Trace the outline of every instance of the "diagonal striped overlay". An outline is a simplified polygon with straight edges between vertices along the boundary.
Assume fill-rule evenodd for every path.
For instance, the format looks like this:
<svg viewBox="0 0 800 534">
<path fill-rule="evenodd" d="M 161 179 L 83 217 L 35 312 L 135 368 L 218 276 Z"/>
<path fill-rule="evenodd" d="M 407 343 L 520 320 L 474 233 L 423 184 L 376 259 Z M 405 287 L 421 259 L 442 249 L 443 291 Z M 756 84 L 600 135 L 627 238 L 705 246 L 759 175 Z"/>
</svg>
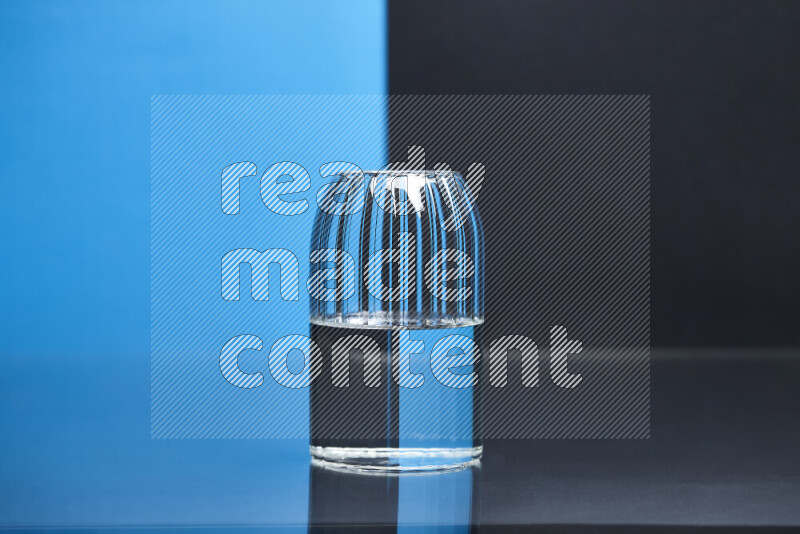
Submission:
<svg viewBox="0 0 800 534">
<path fill-rule="evenodd" d="M 410 146 L 423 146 L 429 169 L 441 161 L 461 172 L 480 161 L 487 172 L 477 202 L 482 218 L 486 242 L 485 288 L 484 363 L 489 342 L 522 335 L 530 341 L 516 344 L 502 373 L 508 386 L 492 388 L 487 379 L 481 382 L 483 436 L 502 438 L 649 438 L 650 238 L 650 101 L 647 95 L 402 95 L 389 99 L 390 161 L 406 159 Z M 536 344 L 537 380 L 533 381 L 531 342 Z M 564 357 L 564 352 L 577 348 L 570 340 L 580 340 L 581 352 Z M 562 343 L 553 351 L 553 338 Z"/>
<path fill-rule="evenodd" d="M 285 372 L 308 363 L 297 350 L 309 334 L 308 309 L 309 243 L 319 187 L 332 180 L 320 178 L 320 167 L 326 162 L 352 162 L 364 169 L 382 168 L 388 161 L 409 161 L 408 146 L 424 147 L 427 169 L 441 164 L 465 174 L 478 161 L 485 171 L 477 201 L 486 233 L 486 321 L 481 334 L 482 359 L 486 363 L 492 339 L 508 359 L 495 368 L 505 388 L 491 388 L 487 366 L 482 367 L 483 436 L 513 438 L 641 438 L 649 436 L 649 127 L 648 96 L 369 96 L 345 96 L 154 96 L 151 101 L 151 435 L 155 438 L 306 438 L 309 431 L 309 390 L 300 386 L 304 375 Z M 288 173 L 299 185 L 310 179 L 310 191 L 294 193 L 286 182 L 262 188 L 259 179 L 266 173 L 273 177 Z M 266 357 L 273 348 L 285 362 L 273 371 Z M 299 296 L 279 280 L 299 282 Z"/>
<path fill-rule="evenodd" d="M 272 347 L 287 348 L 282 357 L 303 365 L 291 342 L 309 334 L 307 281 L 310 238 L 316 204 L 314 192 L 330 179 L 320 178 L 320 166 L 330 161 L 354 162 L 375 168 L 386 162 L 386 96 L 175 96 L 165 95 L 151 98 L 151 436 L 155 438 L 308 438 L 308 389 L 279 386 L 277 379 L 292 385 L 301 378 L 271 371 L 266 358 Z M 268 171 L 274 175 L 290 174 L 299 180 L 309 177 L 311 189 L 305 193 L 275 195 L 289 190 L 285 182 L 275 191 L 260 191 L 260 177 Z M 269 206 L 262 199 L 262 194 L 272 200 Z M 268 293 L 266 279 L 273 282 Z M 282 290 L 279 279 L 288 283 Z M 282 270 L 272 260 L 281 261 Z"/>
</svg>

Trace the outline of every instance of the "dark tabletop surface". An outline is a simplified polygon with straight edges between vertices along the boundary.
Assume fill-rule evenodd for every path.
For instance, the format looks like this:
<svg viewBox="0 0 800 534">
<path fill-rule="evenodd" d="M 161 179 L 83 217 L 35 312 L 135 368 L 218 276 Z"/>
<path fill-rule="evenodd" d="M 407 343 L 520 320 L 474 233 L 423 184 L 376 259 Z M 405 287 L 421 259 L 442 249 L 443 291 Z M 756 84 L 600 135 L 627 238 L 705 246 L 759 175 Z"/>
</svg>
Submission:
<svg viewBox="0 0 800 534">
<path fill-rule="evenodd" d="M 472 518 L 488 532 L 499 532 L 527 525 L 553 532 L 579 530 L 604 532 L 622 529 L 624 525 L 657 531 L 688 530 L 716 526 L 734 527 L 800 526 L 800 393 L 796 381 L 800 374 L 800 353 L 796 350 L 685 350 L 654 350 L 651 369 L 651 438 L 647 440 L 487 440 L 481 468 L 473 471 Z M 341 504 L 319 520 L 323 524 L 376 519 L 342 503 L 361 502 L 365 493 L 357 479 L 342 475 L 327 475 L 334 480 L 325 480 L 325 490 Z"/>
<path fill-rule="evenodd" d="M 131 381 L 129 374 L 109 383 L 105 406 L 75 390 L 63 390 L 63 401 L 91 411 L 84 418 L 44 420 L 5 435 L 0 519 L 6 528 L 115 530 L 125 527 L 159 530 L 203 526 L 205 531 L 258 528 L 274 531 L 385 531 L 508 532 L 535 527 L 542 532 L 679 531 L 721 528 L 800 527 L 800 388 L 800 351 L 793 349 L 653 350 L 651 370 L 651 439 L 632 440 L 487 440 L 481 467 L 457 473 L 419 477 L 381 477 L 344 474 L 309 466 L 307 442 L 250 440 L 150 440 L 147 434 L 147 413 L 131 393 L 118 393 Z M 39 401 L 34 390 L 19 385 L 25 377 L 18 374 L 1 382 L 19 403 L 5 406 L 3 425 L 9 430 L 18 417 L 28 416 Z M 123 402 L 142 420 L 120 417 Z M 71 388 L 54 373 L 50 387 Z M 146 408 L 146 382 L 139 392 Z M 48 434 L 34 434 L 46 425 Z"/>
</svg>

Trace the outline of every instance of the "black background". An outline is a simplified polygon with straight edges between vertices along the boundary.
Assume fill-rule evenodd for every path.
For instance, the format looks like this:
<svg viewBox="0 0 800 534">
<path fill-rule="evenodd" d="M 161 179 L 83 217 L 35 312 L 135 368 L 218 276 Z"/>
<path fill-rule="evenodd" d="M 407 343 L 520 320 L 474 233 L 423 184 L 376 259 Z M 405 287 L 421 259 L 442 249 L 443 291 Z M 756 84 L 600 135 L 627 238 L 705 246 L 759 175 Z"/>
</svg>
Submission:
<svg viewBox="0 0 800 534">
<path fill-rule="evenodd" d="M 392 0 L 389 4 L 389 85 L 391 94 L 650 94 L 651 98 L 652 344 L 659 346 L 787 346 L 800 344 L 800 275 L 798 146 L 800 139 L 800 2 L 712 1 L 566 1 Z M 492 280 L 494 290 L 511 292 L 513 280 Z M 526 199 L 510 196 L 502 201 L 512 207 Z"/>
</svg>

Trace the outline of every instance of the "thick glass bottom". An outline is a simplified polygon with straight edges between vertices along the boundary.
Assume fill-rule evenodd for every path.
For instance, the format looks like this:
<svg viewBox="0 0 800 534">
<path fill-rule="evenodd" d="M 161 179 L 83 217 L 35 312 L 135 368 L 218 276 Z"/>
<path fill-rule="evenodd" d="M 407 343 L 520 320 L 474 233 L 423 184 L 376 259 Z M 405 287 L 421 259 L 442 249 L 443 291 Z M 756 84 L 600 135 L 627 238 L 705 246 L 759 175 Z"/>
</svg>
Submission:
<svg viewBox="0 0 800 534">
<path fill-rule="evenodd" d="M 462 469 L 478 463 L 483 451 L 483 446 L 450 448 L 416 448 L 324 447 L 311 445 L 310 452 L 314 463 L 323 467 L 349 471 L 382 474 L 431 472 L 448 471 Z"/>
</svg>

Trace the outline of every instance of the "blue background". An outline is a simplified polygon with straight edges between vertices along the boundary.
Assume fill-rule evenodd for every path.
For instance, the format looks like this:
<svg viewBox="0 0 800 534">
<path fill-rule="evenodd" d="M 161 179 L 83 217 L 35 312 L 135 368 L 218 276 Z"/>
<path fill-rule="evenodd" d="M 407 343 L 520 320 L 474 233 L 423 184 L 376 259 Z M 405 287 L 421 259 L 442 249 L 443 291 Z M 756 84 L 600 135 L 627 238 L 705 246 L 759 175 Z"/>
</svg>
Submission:
<svg viewBox="0 0 800 534">
<path fill-rule="evenodd" d="M 150 440 L 149 254 L 150 96 L 156 94 L 377 94 L 386 92 L 386 52 L 385 5 L 380 1 L 302 2 L 239 2 L 7 1 L 0 5 L 0 66 L 2 70 L 0 143 L 4 163 L 2 287 L 3 291 L 0 394 L 0 525 L 303 523 L 306 517 L 308 484 L 307 443 L 296 440 Z"/>
<path fill-rule="evenodd" d="M 290 335 L 309 336 L 309 298 L 307 288 L 312 229 L 317 208 L 316 195 L 331 178 L 322 178 L 320 168 L 328 161 L 358 162 L 363 168 L 379 168 L 385 164 L 386 97 L 381 95 L 295 95 L 263 96 L 173 96 L 153 98 L 151 129 L 151 385 L 151 436 L 158 438 L 211 437 L 240 438 L 308 438 L 309 418 L 308 389 L 284 387 L 274 379 L 280 368 L 279 340 Z M 256 337 L 260 344 L 237 356 L 238 369 L 253 376 L 261 373 L 263 382 L 256 388 L 235 387 L 221 375 L 223 345 L 242 334 Z M 295 264 L 273 265 L 268 278 L 246 263 L 235 266 L 235 282 L 222 283 L 222 260 L 230 251 L 280 251 Z M 254 175 L 237 179 L 240 210 L 237 214 L 222 213 L 221 170 L 244 159 L 258 166 Z M 291 202 L 292 211 L 279 213 L 268 190 L 273 162 L 296 163 L 294 193 L 281 194 L 282 202 Z M 285 359 L 297 373 L 303 368 L 301 351 L 294 351 Z M 239 299 L 225 300 L 223 288 L 239 284 Z M 279 282 L 295 289 L 278 291 Z M 263 293 L 271 285 L 268 300 Z"/>
</svg>

